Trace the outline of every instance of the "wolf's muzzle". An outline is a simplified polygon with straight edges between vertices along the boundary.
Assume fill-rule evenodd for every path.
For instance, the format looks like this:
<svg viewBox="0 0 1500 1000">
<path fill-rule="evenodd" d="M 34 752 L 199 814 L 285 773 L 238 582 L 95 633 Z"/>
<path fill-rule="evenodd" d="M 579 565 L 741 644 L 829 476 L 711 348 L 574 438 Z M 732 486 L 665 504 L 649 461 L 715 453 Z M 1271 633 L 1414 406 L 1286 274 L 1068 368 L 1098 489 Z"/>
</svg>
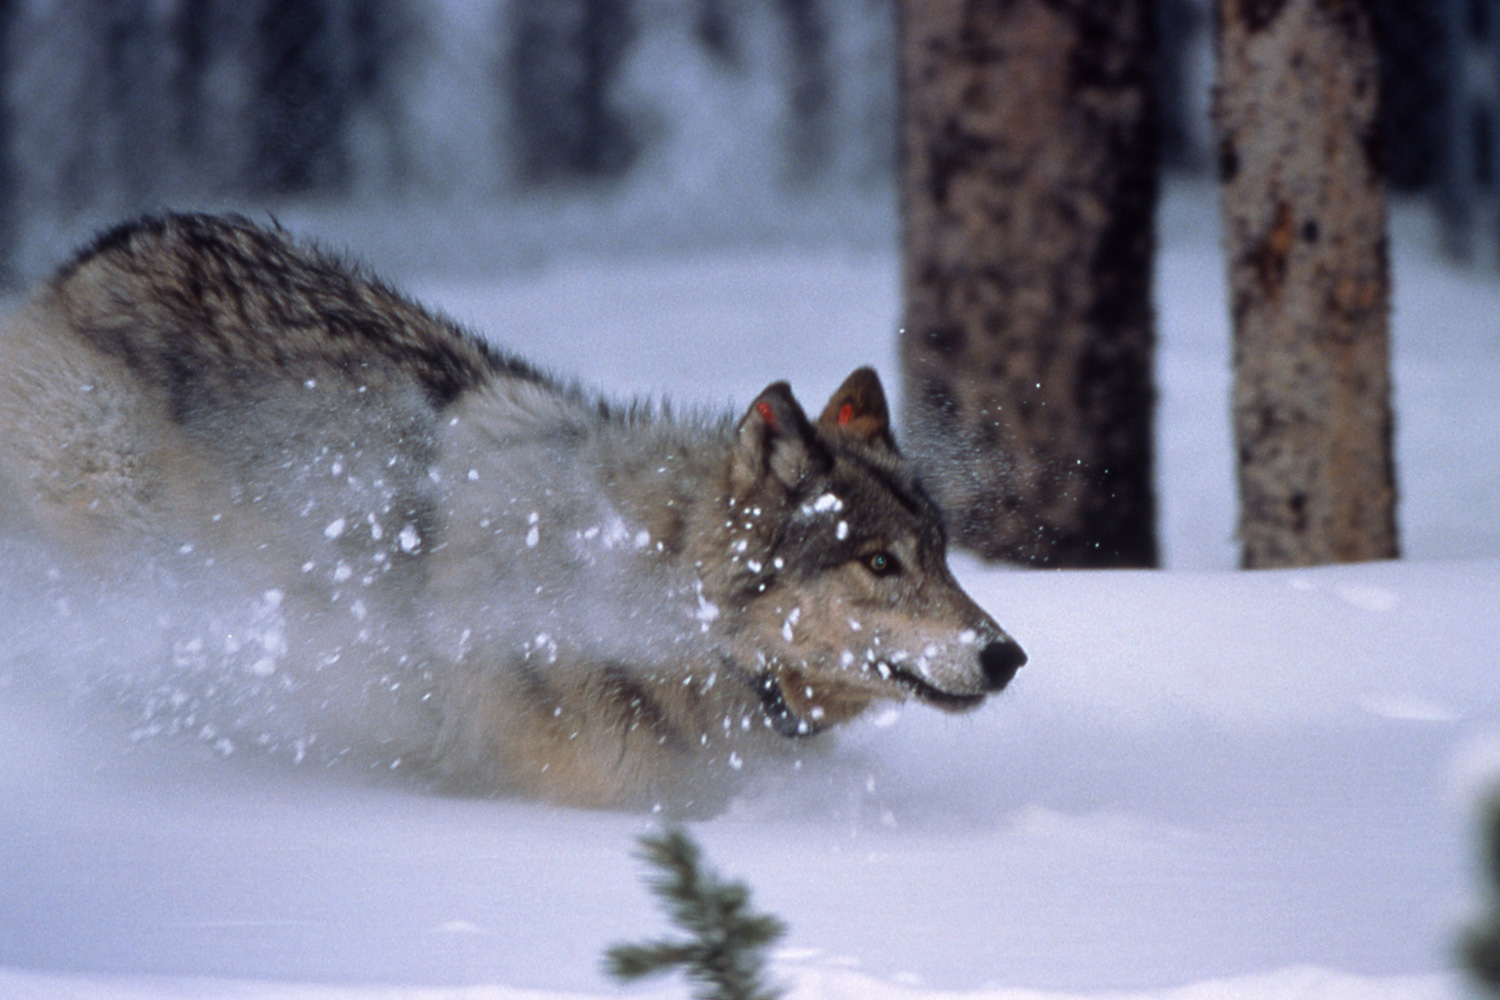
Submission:
<svg viewBox="0 0 1500 1000">
<path fill-rule="evenodd" d="M 991 642 L 980 650 L 979 658 L 987 692 L 997 692 L 1005 688 L 1014 677 L 1019 668 L 1026 664 L 1028 657 L 1018 644 L 1010 639 Z"/>
</svg>

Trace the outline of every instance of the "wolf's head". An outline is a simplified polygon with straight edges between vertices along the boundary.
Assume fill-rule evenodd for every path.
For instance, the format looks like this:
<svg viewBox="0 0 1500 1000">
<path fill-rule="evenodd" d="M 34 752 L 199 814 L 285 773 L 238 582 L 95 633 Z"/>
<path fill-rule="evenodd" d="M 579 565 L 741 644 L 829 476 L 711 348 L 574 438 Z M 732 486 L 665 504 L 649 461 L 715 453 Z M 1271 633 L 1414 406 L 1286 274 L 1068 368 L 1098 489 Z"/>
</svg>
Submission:
<svg viewBox="0 0 1500 1000">
<path fill-rule="evenodd" d="M 1020 647 L 961 589 L 947 568 L 943 519 L 894 445 L 884 391 L 874 370 L 861 367 L 834 394 L 815 423 L 809 420 L 784 382 L 772 384 L 758 396 L 735 427 L 728 472 L 729 486 L 721 538 L 728 551 L 714 557 L 718 587 L 732 611 L 722 621 L 734 660 L 752 671 L 771 725 L 786 736 L 802 735 L 857 715 L 875 700 L 914 698 L 950 711 L 971 708 L 1005 686 L 1027 659 Z"/>
</svg>

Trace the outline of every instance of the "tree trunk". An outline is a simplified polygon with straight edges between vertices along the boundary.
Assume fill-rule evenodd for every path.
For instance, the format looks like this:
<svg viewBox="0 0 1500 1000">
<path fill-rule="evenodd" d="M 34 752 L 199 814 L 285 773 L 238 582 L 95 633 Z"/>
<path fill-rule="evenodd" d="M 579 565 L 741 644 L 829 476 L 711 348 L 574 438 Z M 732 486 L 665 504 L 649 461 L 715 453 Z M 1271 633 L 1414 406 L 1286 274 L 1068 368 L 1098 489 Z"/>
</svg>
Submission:
<svg viewBox="0 0 1500 1000">
<path fill-rule="evenodd" d="M 1397 556 L 1388 356 L 1388 272 L 1377 110 L 1378 76 L 1372 0 L 1220 0 L 1220 87 L 1216 111 L 1230 269 L 1235 349 L 1234 415 L 1238 449 L 1243 563 L 1247 568 L 1345 562 Z"/>
<path fill-rule="evenodd" d="M 168 138 L 168 116 L 165 110 L 167 92 L 161 72 L 161 38 L 151 4 L 145 0 L 117 0 L 98 13 L 102 29 L 107 129 L 101 139 L 106 145 L 105 168 L 119 187 L 123 209 L 133 213 L 152 206 L 160 199 L 167 161 L 163 154 Z"/>
<path fill-rule="evenodd" d="M 347 186 L 352 170 L 345 142 L 349 97 L 347 81 L 339 70 L 333 12 L 327 0 L 269 0 L 260 12 L 256 38 L 258 63 L 256 75 L 255 161 L 251 186 L 265 194 L 280 195 L 339 192 Z"/>
<path fill-rule="evenodd" d="M 833 85 L 830 61 L 831 42 L 826 12 L 816 0 L 778 0 L 777 9 L 783 20 L 787 52 L 787 82 L 789 119 L 788 140 L 788 176 L 794 185 L 805 185 L 816 179 L 826 168 L 830 152 L 829 122 Z"/>
<path fill-rule="evenodd" d="M 631 0 L 549 0 L 514 4 L 507 27 L 510 37 L 505 88 L 511 95 L 514 111 L 508 128 L 519 147 L 519 175 L 524 184 L 535 186 L 558 182 L 616 178 L 626 173 L 637 153 L 636 138 L 627 119 L 614 108 L 611 94 L 635 28 Z"/>
<path fill-rule="evenodd" d="M 17 248 L 21 232 L 18 171 L 15 156 L 15 118 L 8 100 L 0 100 L 0 289 L 10 289 L 18 284 Z M 0 0 L 0 94 L 11 95 L 15 70 L 13 51 L 18 4 L 13 0 Z"/>
<path fill-rule="evenodd" d="M 959 542 L 987 556 L 1053 566 L 1147 566 L 1156 564 L 1151 378 L 1153 216 L 1157 190 L 1151 66 L 1152 0 L 902 0 L 903 160 L 905 315 L 901 344 L 905 377 L 906 438 Z"/>
</svg>

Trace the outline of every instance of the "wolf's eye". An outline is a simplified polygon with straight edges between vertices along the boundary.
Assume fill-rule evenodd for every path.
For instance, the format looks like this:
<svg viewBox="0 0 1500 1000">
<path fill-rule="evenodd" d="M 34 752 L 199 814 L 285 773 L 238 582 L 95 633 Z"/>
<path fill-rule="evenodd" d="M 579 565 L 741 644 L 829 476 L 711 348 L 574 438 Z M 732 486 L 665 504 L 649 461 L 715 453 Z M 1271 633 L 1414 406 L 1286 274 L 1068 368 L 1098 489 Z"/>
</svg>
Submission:
<svg viewBox="0 0 1500 1000">
<path fill-rule="evenodd" d="M 866 556 L 864 562 L 867 569 L 876 576 L 885 576 L 893 574 L 899 569 L 899 565 L 894 555 L 889 552 L 881 550 Z"/>
</svg>

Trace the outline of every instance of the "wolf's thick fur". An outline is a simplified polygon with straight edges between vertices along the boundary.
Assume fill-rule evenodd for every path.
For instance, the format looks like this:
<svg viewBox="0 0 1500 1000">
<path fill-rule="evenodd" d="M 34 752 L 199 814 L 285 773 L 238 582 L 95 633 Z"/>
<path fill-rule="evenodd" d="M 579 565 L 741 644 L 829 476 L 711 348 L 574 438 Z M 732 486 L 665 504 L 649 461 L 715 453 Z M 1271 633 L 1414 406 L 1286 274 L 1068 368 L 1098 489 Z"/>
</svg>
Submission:
<svg viewBox="0 0 1500 1000">
<path fill-rule="evenodd" d="M 652 407 L 618 407 L 542 375 L 343 263 L 238 218 L 172 214 L 109 231 L 60 270 L 0 332 L 0 523 L 76 553 L 97 567 L 143 559 L 189 574 L 204 566 L 242 578 L 278 615 L 277 648 L 255 668 L 312 687 L 330 663 L 357 664 L 372 680 L 360 691 L 409 691 L 419 734 L 391 751 L 427 765 L 454 786 L 594 805 L 688 804 L 707 799 L 742 763 L 857 715 L 875 700 L 913 697 L 946 708 L 969 708 L 1006 684 L 1025 656 L 957 586 L 946 566 L 941 519 L 894 446 L 879 380 L 868 368 L 853 373 L 813 423 L 781 382 L 766 388 L 738 420 L 676 420 Z"/>
</svg>

